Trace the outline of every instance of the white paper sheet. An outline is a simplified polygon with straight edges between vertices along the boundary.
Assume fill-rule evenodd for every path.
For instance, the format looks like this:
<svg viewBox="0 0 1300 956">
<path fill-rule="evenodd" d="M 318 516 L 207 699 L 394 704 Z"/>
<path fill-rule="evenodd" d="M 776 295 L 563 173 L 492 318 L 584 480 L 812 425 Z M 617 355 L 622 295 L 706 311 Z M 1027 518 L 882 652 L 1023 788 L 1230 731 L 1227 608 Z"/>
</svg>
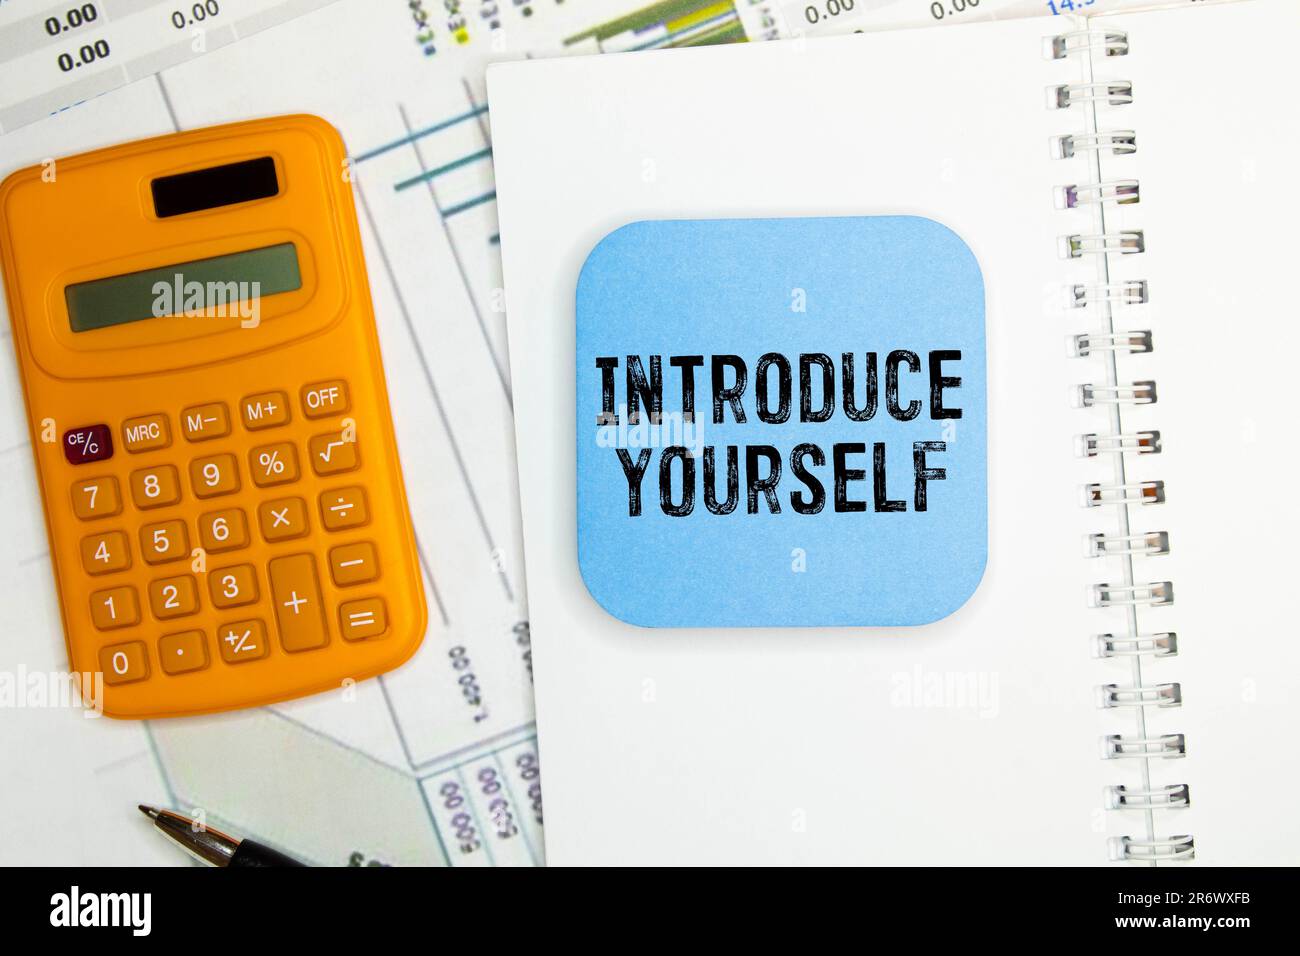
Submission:
<svg viewBox="0 0 1300 956">
<path fill-rule="evenodd" d="M 353 156 L 364 242 L 410 498 L 430 587 L 431 628 L 423 650 L 404 669 L 356 688 L 355 700 L 324 696 L 242 714 L 143 724 L 85 720 L 75 712 L 22 707 L 0 710 L 0 738 L 8 765 L 22 769 L 0 797 L 0 861 L 118 864 L 180 862 L 133 808 L 141 800 L 204 813 L 210 821 L 273 842 L 314 862 L 510 863 L 542 860 L 541 820 L 512 430 L 513 422 L 483 66 L 488 59 L 582 52 L 629 28 L 641 32 L 643 47 L 697 42 L 691 25 L 642 0 L 485 4 L 464 17 L 439 16 L 441 4 L 341 0 L 228 46 L 207 42 L 207 53 L 85 102 L 0 137 L 0 173 L 50 157 L 185 128 L 303 109 L 321 114 L 341 129 Z M 7 321 L 0 323 L 6 356 L 0 363 L 0 480 L 8 490 L 0 528 L 6 542 L 0 592 L 13 617 L 0 656 L 0 676 L 67 667 Z M 986 0 L 938 19 L 921 0 L 860 0 L 851 12 L 813 25 L 784 27 L 791 35 L 1021 15 L 1040 10 L 1039 0 Z M 739 4 L 721 12 L 717 27 L 760 35 L 771 3 Z M 48 94 L 48 69 L 6 72 L 5 104 Z M 147 3 L 104 3 L 105 24 L 161 15 Z M 494 823 L 491 806 L 497 781 L 506 781 L 515 833 Z M 78 825 L 49 833 L 28 826 L 36 814 L 58 809 Z M 48 8 L 49 4 L 0 4 L 0 29 Z M 210 27 L 252 8 L 229 0 Z M 23 55 L 52 58 L 62 47 L 55 42 Z M 1128 7 L 1135 0 L 1097 0 L 1097 6 Z M 278 6 L 299 13 L 318 2 Z"/>
<path fill-rule="evenodd" d="M 1128 668 L 1089 659 L 1092 634 L 1125 631 L 1124 611 L 1087 608 L 1090 585 L 1119 579 L 1119 558 L 1083 558 L 1085 534 L 1119 530 L 1112 510 L 1080 507 L 1083 482 L 1111 480 L 1111 462 L 1074 457 L 1075 435 L 1109 430 L 1106 413 L 1070 407 L 1071 385 L 1100 379 L 1100 361 L 1066 358 L 1065 339 L 1079 319 L 1060 306 L 1065 283 L 1097 281 L 1094 263 L 1058 259 L 1059 237 L 1102 225 L 1087 211 L 1054 211 L 1053 189 L 1088 169 L 1047 158 L 1050 136 L 1081 129 L 1079 115 L 1045 108 L 1047 86 L 1084 79 L 1080 63 L 1045 61 L 1041 42 L 1063 23 L 1042 20 L 726 51 L 503 65 L 490 72 L 510 328 L 516 418 L 543 754 L 547 763 L 548 855 L 554 863 L 1105 863 L 1109 836 L 1146 836 L 1144 814 L 1103 810 L 1103 786 L 1141 783 L 1137 764 L 1099 759 L 1102 735 L 1135 732 L 1132 712 L 1098 709 L 1097 686 L 1125 680 Z M 964 237 L 983 267 L 988 297 L 990 553 L 986 578 L 970 603 L 944 622 L 909 630 L 642 630 L 611 619 L 585 592 L 575 561 L 573 291 L 584 256 L 605 233 L 630 220 L 653 218 L 894 213 L 933 216 Z M 1259 808 L 1295 783 L 1295 770 L 1276 757 L 1300 675 L 1286 602 L 1260 591 L 1282 589 L 1296 530 L 1284 488 L 1260 488 L 1264 449 L 1278 474 L 1296 464 L 1285 437 L 1282 365 L 1294 350 L 1285 331 L 1276 357 L 1222 366 L 1235 327 L 1264 352 L 1276 335 L 1258 313 L 1289 300 L 1286 234 L 1297 213 L 1285 166 L 1297 133 L 1293 118 L 1264 105 L 1285 85 L 1295 8 L 1263 4 L 1131 17 L 1132 54 L 1113 69 L 1160 93 L 1131 122 L 1162 112 L 1151 163 L 1142 162 L 1143 202 L 1124 211 L 1148 230 L 1150 275 L 1164 323 L 1182 327 L 1150 360 L 1156 379 L 1169 370 L 1174 394 L 1150 410 L 1152 424 L 1168 420 L 1180 451 L 1144 463 L 1169 480 L 1172 506 L 1151 508 L 1151 521 L 1168 523 L 1179 556 L 1156 559 L 1193 591 L 1174 608 L 1188 652 L 1153 671 L 1183 684 L 1187 705 L 1158 717 L 1161 731 L 1188 730 L 1190 757 L 1162 770 L 1162 782 L 1194 780 L 1195 815 L 1156 814 L 1158 836 L 1194 831 L 1202 861 L 1252 863 L 1295 859 L 1300 839 L 1293 815 Z M 1204 154 L 1217 175 L 1207 179 L 1198 148 L 1231 111 L 1222 140 Z M 1224 414 L 1232 434 L 1255 422 L 1258 453 L 1223 435 Z M 1226 412 L 1227 383 L 1251 396 L 1249 412 Z M 995 687 L 990 707 L 945 688 Z M 1216 58 L 1222 36 L 1264 36 Z M 1248 307 L 1231 321 L 1210 307 L 1222 299 Z M 1235 164 L 1255 174 L 1244 208 Z M 1205 391 L 1180 410 L 1180 397 L 1195 386 Z M 1209 102 L 1187 91 L 1218 90 Z"/>
</svg>

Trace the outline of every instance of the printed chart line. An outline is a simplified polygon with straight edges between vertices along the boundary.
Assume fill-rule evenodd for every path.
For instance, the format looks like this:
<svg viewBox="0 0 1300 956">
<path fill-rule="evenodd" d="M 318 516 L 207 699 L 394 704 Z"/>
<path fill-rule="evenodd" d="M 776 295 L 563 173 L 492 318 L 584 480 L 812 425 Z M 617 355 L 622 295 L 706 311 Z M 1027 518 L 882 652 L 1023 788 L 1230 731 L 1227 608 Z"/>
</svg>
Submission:
<svg viewBox="0 0 1300 956">
<path fill-rule="evenodd" d="M 413 769 L 418 779 L 428 779 L 446 771 L 447 767 L 441 765 L 448 761 L 467 754 L 477 754 L 482 747 L 500 745 L 497 750 L 536 739 L 535 721 L 529 721 L 474 742 L 413 765 Z"/>
<path fill-rule="evenodd" d="M 395 189 L 400 191 L 433 179 L 480 160 L 486 159 L 492 156 L 492 149 L 489 147 L 444 164 L 397 183 Z"/>
<path fill-rule="evenodd" d="M 355 179 L 353 184 L 364 216 L 375 238 L 384 270 L 394 291 L 398 306 L 412 343 L 444 432 L 471 503 L 472 508 L 491 555 L 497 553 L 497 548 L 452 429 L 425 354 L 420 344 L 413 321 L 394 269 L 360 182 Z M 498 566 L 497 575 L 509 601 L 513 604 L 515 595 L 504 566 Z"/>
<path fill-rule="evenodd" d="M 489 831 L 483 824 L 475 800 L 471 797 L 472 789 L 466 779 L 462 767 L 458 766 L 454 770 L 455 777 L 466 796 L 464 805 L 469 813 L 477 831 L 486 835 Z M 490 840 L 485 839 L 481 843 L 481 847 L 485 853 L 489 865 L 495 868 L 496 864 Z"/>
<path fill-rule="evenodd" d="M 431 200 L 436 210 L 454 261 L 477 322 L 484 345 L 493 363 L 508 406 L 513 414 L 513 399 L 507 372 L 493 345 L 473 288 L 470 282 L 461 256 L 447 222 L 450 217 L 495 198 L 495 191 L 444 210 L 439 200 L 433 178 L 424 179 Z M 421 170 L 424 175 L 429 172 L 418 144 L 412 141 L 412 147 Z M 405 108 L 399 104 L 398 109 L 404 126 L 410 131 L 411 127 Z"/>
<path fill-rule="evenodd" d="M 500 750 L 493 752 L 491 756 L 500 776 L 502 786 L 507 796 L 510 806 L 515 808 L 521 814 L 528 812 L 524 804 L 519 801 L 509 780 L 509 773 L 500 758 Z M 528 853 L 531 864 L 535 866 L 539 865 L 537 854 L 525 828 L 520 827 L 519 834 Z"/>
<path fill-rule="evenodd" d="M 490 201 L 493 201 L 496 197 L 496 192 L 493 190 L 471 199 L 444 209 L 439 210 L 441 214 L 444 218 L 449 218 Z"/>
<path fill-rule="evenodd" d="M 467 100 L 472 108 L 480 111 L 477 121 L 485 142 L 491 144 L 491 137 L 490 124 L 483 118 L 487 110 L 486 105 L 480 106 L 474 93 L 472 85 L 467 77 L 462 76 L 461 84 Z"/>
<path fill-rule="evenodd" d="M 407 135 L 354 156 L 353 161 L 359 163 L 370 159 L 412 143 L 419 139 L 447 129 L 477 117 L 487 112 L 487 107 L 477 105 L 468 111 L 419 130 L 411 130 L 409 126 Z"/>
</svg>

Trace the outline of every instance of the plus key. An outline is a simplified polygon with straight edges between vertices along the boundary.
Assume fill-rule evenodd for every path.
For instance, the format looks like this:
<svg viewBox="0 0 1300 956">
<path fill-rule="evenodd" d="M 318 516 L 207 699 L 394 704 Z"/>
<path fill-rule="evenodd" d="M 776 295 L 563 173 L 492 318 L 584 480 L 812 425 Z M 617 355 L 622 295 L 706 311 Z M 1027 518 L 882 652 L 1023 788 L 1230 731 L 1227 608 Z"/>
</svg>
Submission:
<svg viewBox="0 0 1300 956">
<path fill-rule="evenodd" d="M 329 641 L 314 555 L 298 554 L 273 559 L 269 562 L 268 571 L 272 598 L 281 644 L 287 653 L 322 647 Z"/>
</svg>

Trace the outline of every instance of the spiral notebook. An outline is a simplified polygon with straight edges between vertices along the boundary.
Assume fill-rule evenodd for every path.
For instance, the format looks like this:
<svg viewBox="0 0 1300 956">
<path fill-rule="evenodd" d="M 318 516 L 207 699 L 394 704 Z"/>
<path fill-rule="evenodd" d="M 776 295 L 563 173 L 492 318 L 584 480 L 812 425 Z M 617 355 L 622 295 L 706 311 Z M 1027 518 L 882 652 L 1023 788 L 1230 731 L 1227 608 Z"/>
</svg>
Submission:
<svg viewBox="0 0 1300 956">
<path fill-rule="evenodd" d="M 489 73 L 540 739 L 546 774 L 548 860 L 561 863 L 1293 863 L 1300 858 L 1300 822 L 1286 800 L 1300 779 L 1290 747 L 1300 675 L 1293 595 L 1300 535 L 1291 398 L 1300 340 L 1294 313 L 1300 120 L 1289 93 L 1300 8 L 1290 0 L 1248 0 L 1148 12 L 1021 21 L 794 42 L 501 65 Z M 882 405 L 887 374 L 920 382 L 964 379 L 885 440 L 884 496 L 871 505 L 872 437 L 854 470 L 865 514 L 798 513 L 780 484 L 775 515 L 761 481 L 751 510 L 681 497 L 688 453 L 655 448 L 639 472 L 636 442 L 600 444 L 625 403 L 677 396 L 678 373 L 698 355 L 701 395 L 711 356 L 741 356 L 772 383 L 785 374 L 779 355 L 827 354 L 838 377 L 878 343 Z M 927 575 L 903 536 L 885 550 L 909 565 L 884 605 L 874 575 L 830 580 L 827 565 L 858 561 L 884 526 L 882 501 L 908 513 L 938 571 Z M 948 476 L 912 493 L 912 446 L 942 443 L 936 411 L 956 395 L 967 414 L 925 467 L 948 463 Z M 789 443 L 732 434 L 727 423 L 701 445 Z M 889 308 L 903 318 L 878 336 L 876 321 Z M 860 347 L 848 347 L 858 306 L 864 315 Z M 984 455 L 953 456 L 958 442 L 976 442 Z M 752 573 L 779 546 L 780 569 Z M 819 474 L 832 487 L 830 443 Z M 602 406 L 605 368 L 616 403 Z"/>
</svg>

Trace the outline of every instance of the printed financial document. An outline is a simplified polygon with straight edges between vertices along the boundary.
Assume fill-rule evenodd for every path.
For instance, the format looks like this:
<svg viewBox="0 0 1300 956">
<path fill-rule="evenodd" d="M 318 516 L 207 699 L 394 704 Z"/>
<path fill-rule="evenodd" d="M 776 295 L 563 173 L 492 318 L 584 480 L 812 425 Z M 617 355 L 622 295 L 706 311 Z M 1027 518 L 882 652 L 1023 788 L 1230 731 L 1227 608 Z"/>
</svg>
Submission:
<svg viewBox="0 0 1300 956">
<path fill-rule="evenodd" d="M 38 701 L 41 677 L 67 669 L 66 657 L 8 321 L 0 323 L 0 480 L 6 489 L 0 529 L 7 543 L 0 592 L 8 618 L 0 668 L 16 691 L 2 712 L 11 782 L 0 797 L 0 859 L 7 863 L 174 864 L 175 852 L 139 823 L 136 803 L 155 803 L 269 843 L 317 865 L 530 865 L 544 863 L 542 782 L 532 707 L 532 669 L 521 547 L 505 322 L 484 69 L 494 59 L 637 50 L 728 42 L 1149 5 L 1121 0 L 668 0 L 658 3 L 581 0 L 355 0 L 164 5 L 100 0 L 86 4 L 0 1 L 0 123 L 0 172 L 121 141 L 277 113 L 313 111 L 338 126 L 347 144 L 392 405 L 430 609 L 429 632 L 417 656 L 395 673 L 306 699 L 232 714 L 138 723 L 89 718 L 76 709 L 53 710 Z M 173 61 L 149 52 L 146 33 L 117 80 L 84 89 L 78 105 L 64 110 L 62 73 L 102 69 L 116 62 L 122 41 L 107 38 L 108 55 L 99 59 L 96 21 L 84 6 L 103 18 L 181 13 L 189 30 L 202 7 L 207 48 Z M 79 825 L 52 833 L 27 826 L 38 810 L 61 812 Z M 8 38 L 37 36 L 56 9 L 59 31 L 29 48 Z M 98 59 L 65 72 L 59 62 L 69 45 Z M 23 51 L 49 59 L 54 69 L 13 69 Z M 256 32 L 238 25 L 258 11 L 281 19 Z M 216 34 L 234 23 L 228 43 Z"/>
</svg>

